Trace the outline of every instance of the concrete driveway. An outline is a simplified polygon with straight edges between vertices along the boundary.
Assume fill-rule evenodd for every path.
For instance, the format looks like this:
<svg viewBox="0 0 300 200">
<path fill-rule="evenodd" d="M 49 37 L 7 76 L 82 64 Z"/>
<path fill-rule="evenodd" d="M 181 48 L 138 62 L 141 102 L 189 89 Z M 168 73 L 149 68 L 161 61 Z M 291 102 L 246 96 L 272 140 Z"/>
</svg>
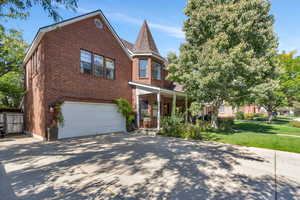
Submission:
<svg viewBox="0 0 300 200">
<path fill-rule="evenodd" d="M 33 200 L 48 199 L 55 200 L 68 199 L 72 200 L 79 199 L 182 199 L 263 199 L 300 199 L 300 154 L 295 154 L 255 148 L 240 147 L 221 144 L 161 137 L 152 137 L 136 135 L 113 134 L 98 136 L 65 140 L 54 142 L 41 142 L 31 138 L 8 139 L 0 141 L 0 199 L 8 200 L 12 199 L 28 199 Z"/>
</svg>

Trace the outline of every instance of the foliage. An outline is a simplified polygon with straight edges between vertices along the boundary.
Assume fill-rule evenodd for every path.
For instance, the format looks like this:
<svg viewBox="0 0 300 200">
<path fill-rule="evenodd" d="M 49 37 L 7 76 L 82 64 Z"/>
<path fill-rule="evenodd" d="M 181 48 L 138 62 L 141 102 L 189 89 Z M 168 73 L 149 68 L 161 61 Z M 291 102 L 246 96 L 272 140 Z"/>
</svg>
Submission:
<svg viewBox="0 0 300 200">
<path fill-rule="evenodd" d="M 63 103 L 63 102 L 59 103 L 56 103 L 54 106 L 54 110 L 55 116 L 54 114 L 55 121 L 59 123 L 59 125 L 63 127 L 64 125 L 64 118 L 62 112 L 61 107 Z"/>
<path fill-rule="evenodd" d="M 255 99 L 255 103 L 263 107 L 267 110 L 268 114 L 269 122 L 271 122 L 274 117 L 274 113 L 276 112 L 277 108 L 283 105 L 284 105 L 284 101 L 285 97 L 284 93 L 281 90 L 281 88 L 278 80 L 269 79 L 264 83 L 260 84 L 256 86 L 252 89 L 252 98 Z"/>
<path fill-rule="evenodd" d="M 182 115 L 178 113 L 176 115 L 172 116 L 167 116 L 163 118 L 162 119 L 161 123 L 162 129 L 160 133 L 163 135 L 175 137 L 180 137 L 182 130 L 184 126 L 184 119 Z"/>
<path fill-rule="evenodd" d="M 118 112 L 122 114 L 126 119 L 126 124 L 127 126 L 131 126 L 135 118 L 134 112 L 132 107 L 130 103 L 129 103 L 127 99 L 119 98 L 120 99 L 115 99 L 116 105 L 117 103 L 118 111 Z"/>
<path fill-rule="evenodd" d="M 236 111 L 235 118 L 238 120 L 244 120 L 245 119 L 245 115 L 243 111 L 238 111 L 237 113 Z"/>
<path fill-rule="evenodd" d="M 232 129 L 234 122 L 234 118 L 230 117 L 227 117 L 223 118 L 218 118 L 218 123 L 217 121 L 219 129 L 219 130 L 224 131 L 232 131 Z"/>
<path fill-rule="evenodd" d="M 182 44 L 178 58 L 173 53 L 168 56 L 169 63 L 168 68 L 169 72 L 168 79 L 182 84 L 189 96 L 199 100 L 199 102 L 206 102 L 210 103 L 213 110 L 212 115 L 212 126 L 216 127 L 219 106 L 226 101 L 231 104 L 243 102 L 248 96 L 250 88 L 262 82 L 269 77 L 273 77 L 275 65 L 274 57 L 276 53 L 277 41 L 273 31 L 273 16 L 269 14 L 270 8 L 270 3 L 266 0 L 232 0 L 224 1 L 218 0 L 214 1 L 208 0 L 189 0 L 185 12 L 187 18 L 184 24 L 184 29 L 186 37 L 186 43 Z"/>
<path fill-rule="evenodd" d="M 197 124 L 196 125 L 190 124 L 185 124 L 182 116 L 176 116 L 174 117 L 167 117 L 163 118 L 162 123 L 162 127 L 163 127 L 159 134 L 163 135 L 173 137 L 188 139 L 202 139 L 202 137 L 201 133 L 203 128 Z"/>
<path fill-rule="evenodd" d="M 22 77 L 22 73 L 16 72 L 9 72 L 0 78 L 0 107 L 11 108 L 15 108 L 19 107 L 21 101 L 24 94 L 23 84 Z"/>
<path fill-rule="evenodd" d="M 192 102 L 189 108 L 189 110 L 192 116 L 195 117 L 202 115 L 201 114 L 203 109 L 203 105 L 200 103 L 196 101 Z"/>
<path fill-rule="evenodd" d="M 266 121 L 267 120 L 267 116 L 264 114 L 260 113 L 257 113 L 253 114 L 253 116 L 254 120 L 259 121 Z"/>
<path fill-rule="evenodd" d="M 298 121 L 291 121 L 290 120 L 289 125 L 295 127 L 300 128 L 300 122 Z"/>
<path fill-rule="evenodd" d="M 25 55 L 25 52 L 28 45 L 27 44 L 23 39 L 22 37 L 22 33 L 13 29 L 11 29 L 7 31 L 1 26 L 0 27 L 0 77 L 1 77 L 8 73 L 13 71 L 19 73 L 23 72 L 22 67 L 22 62 Z"/>
<path fill-rule="evenodd" d="M 245 114 L 245 120 L 254 120 L 254 114 L 252 113 L 249 113 Z"/>
<path fill-rule="evenodd" d="M 56 21 L 58 21 L 62 19 L 57 10 L 59 7 L 63 6 L 68 9 L 75 11 L 77 7 L 78 0 L 1 0 L 0 3 L 0 17 L 9 18 L 19 18 L 23 19 L 27 17 L 30 13 L 28 12 L 33 5 L 40 5 L 49 15 L 51 17 Z"/>
<path fill-rule="evenodd" d="M 277 56 L 279 65 L 278 65 L 282 72 L 279 78 L 280 82 L 281 89 L 284 94 L 286 98 L 286 103 L 289 107 L 293 105 L 293 101 L 300 101 L 300 56 L 296 57 L 295 54 L 298 52 L 294 51 L 293 51 L 288 53 L 283 52 Z"/>
<path fill-rule="evenodd" d="M 21 32 L 12 29 L 7 31 L 0 25 L 0 85 L 0 107 L 18 107 L 24 93 L 23 88 L 23 82 L 22 80 L 23 76 L 23 72 L 22 63 L 25 53 L 27 46 L 26 42 L 23 40 Z"/>
<path fill-rule="evenodd" d="M 201 141 L 202 137 L 202 127 L 198 125 L 188 124 L 185 126 L 184 126 L 181 134 L 180 137 L 186 139 L 200 139 Z"/>
</svg>

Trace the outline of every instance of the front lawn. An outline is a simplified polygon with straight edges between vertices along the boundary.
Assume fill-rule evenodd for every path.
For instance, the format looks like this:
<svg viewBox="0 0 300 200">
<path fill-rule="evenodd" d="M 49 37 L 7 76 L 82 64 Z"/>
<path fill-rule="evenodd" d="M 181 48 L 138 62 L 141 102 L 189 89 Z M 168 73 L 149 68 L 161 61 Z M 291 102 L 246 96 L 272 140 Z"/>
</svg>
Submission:
<svg viewBox="0 0 300 200">
<path fill-rule="evenodd" d="M 253 132 L 239 132 L 235 133 L 208 133 L 214 135 L 214 137 L 210 137 L 209 141 L 215 141 L 219 142 L 239 145 L 251 147 L 257 147 L 278 150 L 292 152 L 300 153 L 300 138 L 297 138 L 285 136 L 279 136 L 272 134 L 269 135 L 265 134 L 261 134 Z"/>
<path fill-rule="evenodd" d="M 288 124 L 287 122 L 283 123 L 274 122 L 274 123 L 259 122 L 245 121 L 236 121 L 234 125 L 234 129 L 238 130 L 254 132 L 260 133 L 271 134 L 279 134 L 296 135 L 300 136 L 300 128 L 293 127 Z"/>
<path fill-rule="evenodd" d="M 215 141 L 225 143 L 240 145 L 252 147 L 257 147 L 284 151 L 300 153 L 300 138 L 287 136 L 281 136 L 275 134 L 280 134 L 300 136 L 300 128 L 293 127 L 288 124 L 288 120 L 281 120 L 281 123 L 274 123 L 270 124 L 265 122 L 239 121 L 235 121 L 234 126 L 235 132 L 232 133 L 218 132 L 205 133 L 206 137 L 205 139 L 211 141 Z"/>
</svg>

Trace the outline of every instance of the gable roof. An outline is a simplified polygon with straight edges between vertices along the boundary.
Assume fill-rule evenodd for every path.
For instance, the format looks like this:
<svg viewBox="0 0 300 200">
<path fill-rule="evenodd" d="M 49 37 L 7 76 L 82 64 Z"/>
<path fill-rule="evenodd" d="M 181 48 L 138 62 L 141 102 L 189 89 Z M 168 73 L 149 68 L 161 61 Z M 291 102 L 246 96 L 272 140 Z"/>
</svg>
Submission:
<svg viewBox="0 0 300 200">
<path fill-rule="evenodd" d="M 134 45 L 135 53 L 139 54 L 140 53 L 153 53 L 159 55 L 160 55 L 155 43 L 152 35 L 149 28 L 147 23 L 146 20 L 145 20 L 141 28 L 136 41 Z"/>
<path fill-rule="evenodd" d="M 48 32 L 54 30 L 59 27 L 63 27 L 63 26 L 77 22 L 91 17 L 99 15 L 109 29 L 112 33 L 113 35 L 119 43 L 122 48 L 128 56 L 130 59 L 131 57 L 127 49 L 115 31 L 106 18 L 101 10 L 100 9 L 95 11 L 82 15 L 72 18 L 56 23 L 40 28 L 35 36 L 33 41 L 30 46 L 27 52 L 23 61 L 23 64 L 26 64 L 29 59 L 41 40 L 44 35 Z"/>
</svg>

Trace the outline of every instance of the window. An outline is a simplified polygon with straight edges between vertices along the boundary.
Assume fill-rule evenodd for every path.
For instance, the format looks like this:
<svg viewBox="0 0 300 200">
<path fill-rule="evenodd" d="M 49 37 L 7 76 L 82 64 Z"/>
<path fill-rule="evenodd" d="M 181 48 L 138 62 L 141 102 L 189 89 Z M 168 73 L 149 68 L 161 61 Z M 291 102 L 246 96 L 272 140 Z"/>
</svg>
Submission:
<svg viewBox="0 0 300 200">
<path fill-rule="evenodd" d="M 81 73 L 90 74 L 92 74 L 92 54 L 89 52 L 82 50 L 80 50 L 80 55 L 81 69 Z"/>
<path fill-rule="evenodd" d="M 103 29 L 103 25 L 99 19 L 95 19 L 95 24 L 97 28 L 102 29 Z"/>
<path fill-rule="evenodd" d="M 225 112 L 225 105 L 221 105 L 219 108 L 219 113 L 224 114 Z"/>
<path fill-rule="evenodd" d="M 115 61 L 112 59 L 104 57 L 84 50 L 80 50 L 80 69 L 81 73 L 94 75 L 98 77 L 102 77 L 108 79 L 114 80 L 115 78 Z"/>
<path fill-rule="evenodd" d="M 106 70 L 106 78 L 109 79 L 113 80 L 115 77 L 115 65 L 114 60 L 107 58 L 105 58 Z"/>
<path fill-rule="evenodd" d="M 162 68 L 161 64 L 157 63 L 154 63 L 153 68 L 153 79 L 156 80 L 161 80 L 161 72 Z"/>
<path fill-rule="evenodd" d="M 104 76 L 104 60 L 103 56 L 95 55 L 94 56 L 94 72 L 95 76 L 102 77 Z"/>
<path fill-rule="evenodd" d="M 147 71 L 148 65 L 148 60 L 146 59 L 140 59 L 139 62 L 139 77 L 142 78 L 146 78 L 148 77 L 147 73 L 148 69 Z"/>
</svg>

